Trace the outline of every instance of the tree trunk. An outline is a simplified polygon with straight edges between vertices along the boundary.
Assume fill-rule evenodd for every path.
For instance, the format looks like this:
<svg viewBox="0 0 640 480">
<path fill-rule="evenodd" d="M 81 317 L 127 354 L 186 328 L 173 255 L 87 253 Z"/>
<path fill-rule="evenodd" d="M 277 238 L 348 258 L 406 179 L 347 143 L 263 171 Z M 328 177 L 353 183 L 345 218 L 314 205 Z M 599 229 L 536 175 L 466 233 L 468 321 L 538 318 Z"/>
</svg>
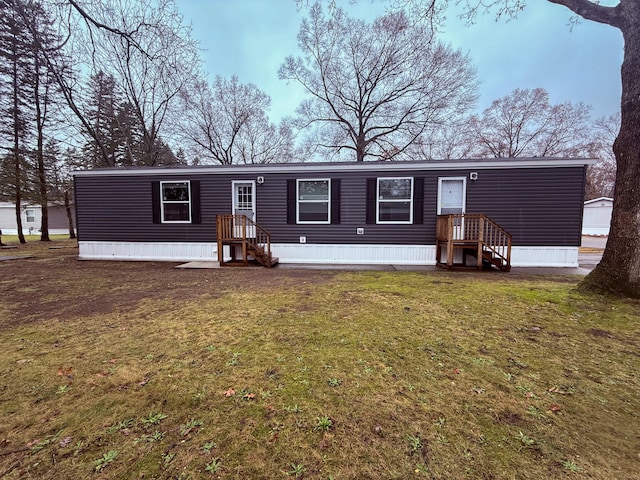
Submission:
<svg viewBox="0 0 640 480">
<path fill-rule="evenodd" d="M 605 252 L 600 263 L 582 282 L 581 288 L 587 290 L 604 291 L 636 298 L 640 298 L 640 189 L 639 185 L 640 173 L 640 74 L 640 4 L 636 2 L 626 2 L 624 13 L 625 23 L 619 27 L 623 34 L 625 45 L 624 56 L 621 73 L 622 79 L 621 128 L 614 145 L 617 167 L 614 201 L 610 232 Z"/>
<path fill-rule="evenodd" d="M 40 89 L 40 78 L 41 72 L 38 48 L 33 47 L 34 65 L 34 100 L 36 111 L 37 142 L 36 153 L 40 202 L 42 215 L 41 220 L 41 241 L 50 241 L 49 234 L 47 181 L 44 160 L 44 134 L 45 112 L 43 112 L 42 100 Z M 48 95 L 45 94 L 44 101 L 47 101 Z"/>
<path fill-rule="evenodd" d="M 64 196 L 64 200 L 65 208 L 67 216 L 68 224 L 70 239 L 75 239 L 76 237 L 73 219 L 73 214 L 72 216 L 69 197 L 69 191 L 65 189 Z"/>
<path fill-rule="evenodd" d="M 17 231 L 19 242 L 22 244 L 27 243 L 22 230 L 21 205 L 21 182 L 22 184 L 20 141 L 21 121 L 19 113 L 19 85 L 20 81 L 19 76 L 17 49 L 14 48 L 13 52 L 12 63 L 12 78 L 13 110 L 12 114 L 13 126 L 13 144 L 15 195 L 15 204 Z"/>
</svg>

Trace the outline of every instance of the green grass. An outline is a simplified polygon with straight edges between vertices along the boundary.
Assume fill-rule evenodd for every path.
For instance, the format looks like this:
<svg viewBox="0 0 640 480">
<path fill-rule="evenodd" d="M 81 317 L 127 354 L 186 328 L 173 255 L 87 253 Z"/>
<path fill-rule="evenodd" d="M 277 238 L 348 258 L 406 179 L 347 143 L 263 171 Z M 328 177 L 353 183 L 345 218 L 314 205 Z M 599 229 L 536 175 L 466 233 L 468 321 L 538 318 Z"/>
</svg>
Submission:
<svg viewBox="0 0 640 480">
<path fill-rule="evenodd" d="M 640 426 L 640 303 L 575 293 L 578 277 L 529 277 L 500 273 L 396 272 L 341 272 L 277 269 L 174 270 L 172 264 L 77 262 L 69 241 L 57 244 L 70 247 L 51 251 L 40 243 L 20 248 L 19 254 L 33 252 L 35 259 L 0 262 L 0 336 L 2 388 L 0 392 L 0 478 L 67 478 L 392 479 L 421 478 L 446 479 L 635 478 L 639 476 Z"/>
</svg>

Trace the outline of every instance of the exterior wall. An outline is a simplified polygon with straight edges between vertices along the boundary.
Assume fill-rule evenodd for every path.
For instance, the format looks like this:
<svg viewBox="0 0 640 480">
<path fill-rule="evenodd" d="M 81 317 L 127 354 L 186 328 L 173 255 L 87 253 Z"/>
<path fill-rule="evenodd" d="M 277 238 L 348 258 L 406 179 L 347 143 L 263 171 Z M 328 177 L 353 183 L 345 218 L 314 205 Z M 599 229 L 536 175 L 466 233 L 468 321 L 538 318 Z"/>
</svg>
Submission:
<svg viewBox="0 0 640 480">
<path fill-rule="evenodd" d="M 41 206 L 26 205 L 21 207 L 21 216 L 22 220 L 23 234 L 37 233 L 40 231 L 41 223 Z M 11 235 L 17 235 L 17 226 L 15 208 L 15 204 L 4 202 L 0 204 L 0 228 L 2 234 Z M 33 210 L 35 214 L 33 222 L 27 222 L 26 209 Z"/>
<path fill-rule="evenodd" d="M 22 206 L 21 213 L 23 230 L 23 234 L 39 234 L 41 229 L 42 213 L 41 206 Z M 49 234 L 69 234 L 68 224 L 65 207 L 61 205 L 51 205 L 48 210 L 49 218 Z M 15 215 L 15 204 L 4 202 L 0 204 L 0 229 L 4 235 L 17 235 L 17 225 Z M 35 218 L 33 222 L 27 222 L 26 209 L 33 209 L 35 214 Z"/>
<path fill-rule="evenodd" d="M 87 241 L 195 242 L 212 242 L 216 239 L 215 223 L 217 214 L 231 214 L 231 180 L 253 180 L 256 175 L 184 175 L 177 170 L 175 176 L 156 176 L 151 173 L 146 176 L 81 176 L 76 179 L 77 219 L 80 239 Z M 514 245 L 580 246 L 583 167 L 550 169 L 488 170 L 480 172 L 478 180 L 467 182 L 467 213 L 485 213 L 513 235 Z M 424 225 L 370 225 L 365 222 L 365 181 L 363 177 L 392 176 L 388 171 L 347 172 L 341 174 L 341 223 L 337 225 L 288 225 L 286 219 L 286 180 L 298 178 L 327 178 L 326 173 L 264 175 L 265 181 L 256 187 L 257 206 L 256 221 L 271 233 L 272 243 L 300 243 L 300 236 L 306 236 L 307 243 L 326 244 L 435 244 L 435 227 L 438 177 L 460 176 L 460 171 L 449 170 L 436 172 L 406 171 L 399 175 L 424 178 Z M 153 224 L 151 182 L 161 180 L 200 180 L 202 224 Z M 364 228 L 364 235 L 357 235 L 356 228 Z"/>
<path fill-rule="evenodd" d="M 213 245 L 216 240 L 216 215 L 232 213 L 232 181 L 264 179 L 263 183 L 256 185 L 256 221 L 270 233 L 274 252 L 284 262 L 306 262 L 429 264 L 435 261 L 435 231 L 439 177 L 466 177 L 466 213 L 485 213 L 513 235 L 514 250 L 529 251 L 533 261 L 541 261 L 531 248 L 549 247 L 574 250 L 580 245 L 585 165 L 571 165 L 510 168 L 495 166 L 489 168 L 478 162 L 462 169 L 448 163 L 446 168 L 402 166 L 396 170 L 390 163 L 362 165 L 348 169 L 323 169 L 312 164 L 280 167 L 235 167 L 232 172 L 221 167 L 132 170 L 131 175 L 124 171 L 81 172 L 75 177 L 77 218 L 81 257 L 90 258 L 87 246 L 99 243 L 116 245 L 129 243 L 156 244 Z M 366 178 L 397 177 L 423 178 L 423 224 L 366 224 Z M 339 178 L 341 189 L 340 224 L 287 224 L 287 179 Z M 152 181 L 198 180 L 200 184 L 201 224 L 153 224 Z M 184 252 L 178 260 L 192 259 L 196 254 Z M 477 180 L 468 180 L 472 171 L 477 173 Z M 359 228 L 364 228 L 364 234 L 356 234 Z M 306 243 L 302 245 L 300 237 L 305 237 Z M 530 261 L 522 257 L 523 265 Z"/>
<path fill-rule="evenodd" d="M 53 205 L 48 208 L 49 222 L 49 232 L 57 234 L 69 234 L 69 227 L 65 205 Z M 75 227 L 75 208 L 72 204 L 71 207 L 72 223 Z"/>
<path fill-rule="evenodd" d="M 609 230 L 613 206 L 613 200 L 609 198 L 602 198 L 586 202 L 584 203 L 584 209 L 582 235 L 599 235 L 606 236 L 609 234 Z"/>
</svg>

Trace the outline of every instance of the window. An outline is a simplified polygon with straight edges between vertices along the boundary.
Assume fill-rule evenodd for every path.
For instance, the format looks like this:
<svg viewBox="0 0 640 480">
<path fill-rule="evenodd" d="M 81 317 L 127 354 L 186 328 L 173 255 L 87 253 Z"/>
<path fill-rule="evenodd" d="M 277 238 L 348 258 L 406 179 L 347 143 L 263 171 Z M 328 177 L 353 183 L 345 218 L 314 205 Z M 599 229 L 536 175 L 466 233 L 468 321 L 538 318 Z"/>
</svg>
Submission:
<svg viewBox="0 0 640 480">
<path fill-rule="evenodd" d="M 191 190 L 189 181 L 183 182 L 160 182 L 162 223 L 186 223 L 191 222 Z"/>
<path fill-rule="evenodd" d="M 377 178 L 377 223 L 385 223 L 408 224 L 413 223 L 413 177 L 406 177 L 404 178 Z"/>
<path fill-rule="evenodd" d="M 465 213 L 466 195 L 466 177 L 440 177 L 438 180 L 438 196 L 437 215 L 460 214 Z"/>
<path fill-rule="evenodd" d="M 29 223 L 34 223 L 35 221 L 35 210 L 33 209 L 28 209 L 25 211 L 26 217 L 26 222 Z"/>
<path fill-rule="evenodd" d="M 313 180 L 297 180 L 297 223 L 315 223 L 326 224 L 330 223 L 330 200 L 331 196 L 329 179 L 315 179 Z"/>
</svg>

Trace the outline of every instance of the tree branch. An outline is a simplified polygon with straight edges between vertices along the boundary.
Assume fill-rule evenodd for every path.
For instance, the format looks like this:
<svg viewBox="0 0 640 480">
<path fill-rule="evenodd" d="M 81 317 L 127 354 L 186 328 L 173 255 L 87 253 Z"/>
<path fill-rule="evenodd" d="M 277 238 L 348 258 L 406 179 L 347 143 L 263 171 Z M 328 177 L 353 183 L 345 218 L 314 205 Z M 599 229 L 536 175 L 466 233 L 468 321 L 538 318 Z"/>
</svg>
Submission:
<svg viewBox="0 0 640 480">
<path fill-rule="evenodd" d="M 620 4 L 614 7 L 603 6 L 589 0 L 547 0 L 553 4 L 563 5 L 578 15 L 586 19 L 620 28 L 624 22 L 620 10 Z"/>
</svg>

